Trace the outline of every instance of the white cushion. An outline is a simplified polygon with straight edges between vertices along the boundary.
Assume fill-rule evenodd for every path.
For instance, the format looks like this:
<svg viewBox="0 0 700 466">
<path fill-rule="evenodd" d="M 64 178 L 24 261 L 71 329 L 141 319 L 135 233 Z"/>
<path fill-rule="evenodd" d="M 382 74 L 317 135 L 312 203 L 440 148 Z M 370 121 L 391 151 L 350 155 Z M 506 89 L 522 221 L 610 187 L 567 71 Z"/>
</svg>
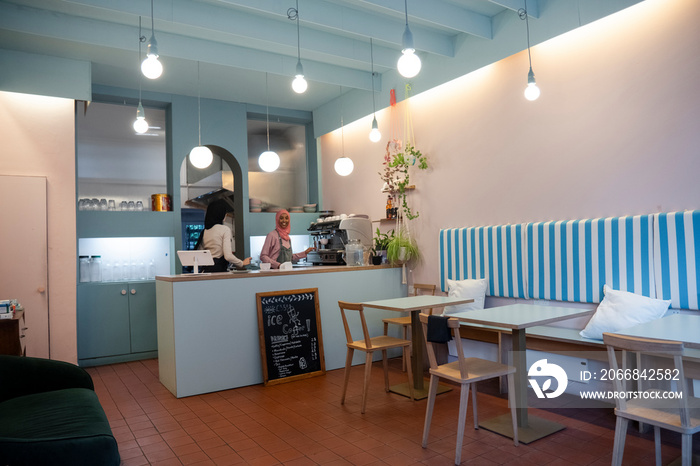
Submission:
<svg viewBox="0 0 700 466">
<path fill-rule="evenodd" d="M 444 308 L 443 315 L 467 311 L 484 309 L 485 295 L 488 284 L 488 279 L 479 279 L 451 280 L 447 279 L 448 291 L 448 296 L 453 297 L 469 299 L 474 299 L 473 303 L 464 304 L 452 306 L 447 306 Z"/>
<path fill-rule="evenodd" d="M 604 298 L 586 326 L 580 333 L 582 337 L 603 340 L 603 332 L 614 332 L 626 329 L 638 324 L 649 322 L 662 317 L 670 306 L 671 300 L 660 300 L 624 291 L 615 290 L 604 284 Z"/>
</svg>

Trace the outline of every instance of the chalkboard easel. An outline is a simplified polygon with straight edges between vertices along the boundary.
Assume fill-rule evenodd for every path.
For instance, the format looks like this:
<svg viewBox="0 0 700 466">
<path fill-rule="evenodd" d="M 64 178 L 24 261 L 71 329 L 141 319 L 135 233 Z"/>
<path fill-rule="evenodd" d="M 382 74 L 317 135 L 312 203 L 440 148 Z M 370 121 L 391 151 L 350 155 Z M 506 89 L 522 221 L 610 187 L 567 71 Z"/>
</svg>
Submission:
<svg viewBox="0 0 700 466">
<path fill-rule="evenodd" d="M 312 377 L 325 374 L 325 366 L 321 325 L 318 300 L 318 288 L 313 288 L 260 293 L 256 293 L 260 344 L 264 385 L 272 385 Z"/>
</svg>

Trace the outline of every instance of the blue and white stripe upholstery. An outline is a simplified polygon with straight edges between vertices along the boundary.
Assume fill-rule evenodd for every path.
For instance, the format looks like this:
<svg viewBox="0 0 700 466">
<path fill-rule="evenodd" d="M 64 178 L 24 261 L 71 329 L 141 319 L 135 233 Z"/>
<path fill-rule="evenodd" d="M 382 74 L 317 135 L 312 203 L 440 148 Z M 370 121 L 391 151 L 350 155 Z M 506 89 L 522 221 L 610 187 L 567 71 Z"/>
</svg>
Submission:
<svg viewBox="0 0 700 466">
<path fill-rule="evenodd" d="M 699 310 L 700 270 L 700 210 L 683 212 L 661 213 L 655 215 L 654 241 L 656 290 L 656 297 L 660 299 L 672 299 L 671 307 L 685 309 Z"/>
<path fill-rule="evenodd" d="M 488 296 L 526 298 L 525 266 L 523 246 L 524 225 L 509 225 L 445 229 L 441 230 L 439 235 L 440 261 L 440 283 L 442 291 L 447 291 L 446 279 L 457 280 L 480 278 L 489 278 Z"/>
<path fill-rule="evenodd" d="M 654 297 L 655 293 L 653 267 L 652 215 L 594 219 L 530 223 L 526 225 L 528 293 L 529 298 L 565 301 L 597 303 L 603 299 L 602 287 L 607 284 L 616 289 Z"/>
</svg>

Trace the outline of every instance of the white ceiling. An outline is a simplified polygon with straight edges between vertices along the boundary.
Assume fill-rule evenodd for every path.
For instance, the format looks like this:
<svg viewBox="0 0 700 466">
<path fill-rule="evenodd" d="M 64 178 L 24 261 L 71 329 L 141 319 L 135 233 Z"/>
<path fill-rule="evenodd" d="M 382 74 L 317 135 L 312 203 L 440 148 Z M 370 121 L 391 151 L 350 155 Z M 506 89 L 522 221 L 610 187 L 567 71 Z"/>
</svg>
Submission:
<svg viewBox="0 0 700 466">
<path fill-rule="evenodd" d="M 313 111 L 351 90 L 371 93 L 370 36 L 373 40 L 374 69 L 377 73 L 374 83 L 377 93 L 389 93 L 383 81 L 393 86 L 399 79 L 395 69 L 405 25 L 404 0 L 299 0 L 300 56 L 309 85 L 306 94 L 298 95 L 290 90 L 297 61 L 297 23 L 288 18 L 288 9 L 295 6 L 295 0 L 153 0 L 154 23 L 164 74 L 157 80 L 142 79 L 143 90 L 203 97 L 265 105 L 298 110 Z M 143 23 L 141 34 L 148 39 L 151 34 L 151 4 L 149 0 L 0 0 L 0 47 L 5 49 L 82 60 L 91 62 L 93 84 L 132 89 L 139 88 L 139 17 Z M 518 19 L 518 10 L 524 7 L 524 0 L 408 0 L 408 19 L 418 54 L 425 64 L 419 78 L 431 87 L 526 48 L 525 24 Z M 623 8 L 640 0 L 528 0 L 527 4 L 533 41 L 546 39 Z"/>
</svg>

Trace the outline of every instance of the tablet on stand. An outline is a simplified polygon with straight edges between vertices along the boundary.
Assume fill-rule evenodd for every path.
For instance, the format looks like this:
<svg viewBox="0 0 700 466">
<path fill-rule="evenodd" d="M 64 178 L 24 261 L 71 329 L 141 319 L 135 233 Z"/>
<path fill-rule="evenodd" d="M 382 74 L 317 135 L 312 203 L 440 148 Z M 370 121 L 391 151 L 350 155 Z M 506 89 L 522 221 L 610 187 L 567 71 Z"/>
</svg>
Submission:
<svg viewBox="0 0 700 466">
<path fill-rule="evenodd" d="M 207 266 L 214 265 L 214 261 L 209 250 L 181 250 L 176 252 L 183 266 L 193 266 L 194 274 L 199 274 L 199 266 Z"/>
</svg>

